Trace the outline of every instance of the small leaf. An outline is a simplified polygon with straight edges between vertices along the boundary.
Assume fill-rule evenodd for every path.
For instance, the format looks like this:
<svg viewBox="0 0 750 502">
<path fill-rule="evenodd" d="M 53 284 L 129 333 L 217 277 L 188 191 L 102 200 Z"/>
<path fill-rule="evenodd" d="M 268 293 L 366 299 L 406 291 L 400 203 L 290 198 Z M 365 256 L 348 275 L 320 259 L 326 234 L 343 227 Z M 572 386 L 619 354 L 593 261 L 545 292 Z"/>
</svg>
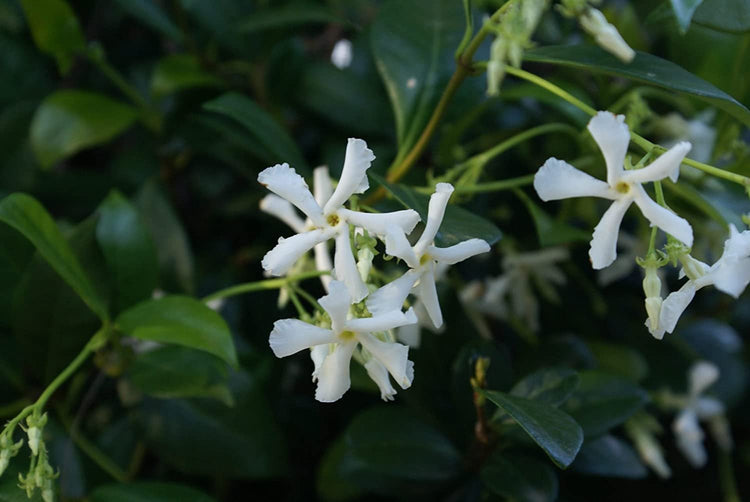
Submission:
<svg viewBox="0 0 750 502">
<path fill-rule="evenodd" d="M 704 0 L 670 0 L 671 5 L 680 29 L 681 33 L 685 33 L 688 29 L 695 11 Z"/>
<path fill-rule="evenodd" d="M 750 111 L 733 97 L 674 63 L 646 53 L 638 52 L 635 58 L 629 63 L 624 63 L 599 47 L 585 45 L 549 46 L 530 50 L 524 53 L 525 61 L 554 64 L 621 77 L 691 95 L 725 111 L 745 124 L 750 126 Z"/>
<path fill-rule="evenodd" d="M 90 502 L 183 502 L 187 501 L 194 502 L 215 502 L 215 499 L 195 489 L 182 485 L 159 482 L 136 482 L 127 484 L 111 484 L 98 487 L 91 494 L 89 498 Z"/>
<path fill-rule="evenodd" d="M 117 327 L 128 335 L 144 340 L 181 345 L 214 354 L 234 367 L 238 365 L 236 353 L 229 329 L 221 316 L 199 301 L 186 296 L 169 296 L 162 298 L 143 302 L 121 313 L 116 320 Z"/>
<path fill-rule="evenodd" d="M 629 444 L 612 435 L 604 435 L 592 441 L 586 441 L 582 447 L 572 467 L 574 471 L 585 474 L 601 476 L 637 479 L 646 477 L 648 472 L 640 460 L 637 454 Z"/>
<path fill-rule="evenodd" d="M 511 395 L 525 398 L 548 404 L 552 406 L 557 406 L 563 403 L 574 391 L 578 384 L 578 376 L 576 372 L 567 368 L 546 368 L 535 372 L 525 377 L 513 386 L 510 392 Z"/>
<path fill-rule="evenodd" d="M 77 19 L 74 13 L 66 1 L 62 0 L 20 0 L 25 13 L 34 41 L 41 51 L 55 58 L 61 74 L 65 75 L 69 71 L 76 53 L 85 49 L 86 43 Z"/>
<path fill-rule="evenodd" d="M 68 243 L 52 218 L 37 200 L 23 193 L 14 193 L 0 201 L 0 220 L 14 228 L 22 234 L 32 243 L 39 253 L 78 295 L 99 318 L 103 320 L 108 317 L 106 304 L 94 287 L 75 256 Z"/>
<path fill-rule="evenodd" d="M 257 32 L 271 29 L 293 27 L 308 24 L 321 24 L 334 23 L 349 24 L 346 20 L 336 15 L 328 8 L 322 5 L 308 4 L 303 3 L 265 9 L 253 13 L 251 17 L 240 21 L 237 26 L 237 30 L 241 33 Z"/>
<path fill-rule="evenodd" d="M 556 474 L 549 464 L 530 457 L 515 454 L 511 456 L 495 452 L 481 471 L 481 478 L 485 486 L 493 493 L 517 502 L 553 502 L 557 500 L 558 490 L 558 482 Z"/>
<path fill-rule="evenodd" d="M 131 126 L 137 117 L 137 112 L 132 106 L 113 100 L 101 94 L 77 90 L 62 90 L 49 95 L 41 104 L 34 116 L 30 130 L 31 143 L 35 155 L 43 168 L 48 168 L 57 162 L 85 148 L 105 143 Z"/>
<path fill-rule="evenodd" d="M 522 190 L 514 190 L 514 192 L 522 201 L 526 206 L 534 222 L 540 244 L 543 247 L 558 245 L 578 241 L 589 241 L 591 238 L 591 234 L 584 231 L 561 222 L 557 222 L 528 197 Z"/>
<path fill-rule="evenodd" d="M 188 54 L 171 54 L 158 61 L 154 69 L 151 82 L 151 92 L 157 96 L 165 96 L 186 89 L 198 87 L 223 87 L 223 82 L 218 78 L 204 70 L 195 56 Z"/>
<path fill-rule="evenodd" d="M 750 0 L 703 0 L 702 4 L 699 6 L 693 16 L 693 22 L 716 30 L 737 33 L 742 33 L 750 31 Z"/>
<path fill-rule="evenodd" d="M 180 30 L 172 21 L 155 0 L 114 0 L 120 8 L 128 14 L 141 21 L 148 26 L 156 30 L 175 41 L 180 41 L 182 37 Z"/>
<path fill-rule="evenodd" d="M 501 237 L 501 231 L 491 222 L 463 208 L 453 205 L 448 205 L 442 224 L 434 240 L 441 246 L 449 246 L 471 238 L 483 239 L 491 245 L 498 241 Z M 423 221 L 427 220 L 428 207 L 430 196 L 419 193 L 403 185 L 389 183 L 379 176 L 372 173 L 367 174 L 381 185 L 399 202 L 405 207 L 413 209 L 419 214 Z"/>
<path fill-rule="evenodd" d="M 562 468 L 566 468 L 573 462 L 583 441 L 583 431 L 576 421 L 567 414 L 548 404 L 527 399 L 495 391 L 484 391 L 483 395 L 513 418 L 524 430 L 546 453 L 555 464 Z"/>
</svg>

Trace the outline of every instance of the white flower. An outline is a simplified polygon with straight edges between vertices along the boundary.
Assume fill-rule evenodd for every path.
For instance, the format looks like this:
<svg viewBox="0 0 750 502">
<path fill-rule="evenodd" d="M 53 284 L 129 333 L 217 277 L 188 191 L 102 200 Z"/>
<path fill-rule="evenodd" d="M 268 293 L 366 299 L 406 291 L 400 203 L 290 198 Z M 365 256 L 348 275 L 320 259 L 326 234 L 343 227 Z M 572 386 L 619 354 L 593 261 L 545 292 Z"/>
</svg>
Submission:
<svg viewBox="0 0 750 502">
<path fill-rule="evenodd" d="M 315 363 L 313 379 L 317 381 L 316 399 L 322 402 L 332 402 L 340 399 L 350 386 L 349 364 L 354 351 L 360 343 L 366 352 L 365 356 L 378 361 L 367 368 L 373 379 L 380 386 L 383 399 L 387 399 L 395 393 L 391 388 L 384 390 L 384 380 L 379 363 L 403 389 L 409 388 L 413 379 L 413 364 L 408 359 L 408 347 L 402 344 L 382 341 L 372 334 L 416 322 L 416 316 L 411 309 L 404 313 L 400 307 L 365 318 L 349 318 L 352 299 L 344 283 L 339 281 L 331 281 L 328 295 L 319 299 L 320 306 L 330 315 L 332 329 L 326 329 L 295 319 L 276 320 L 268 342 L 277 357 L 284 357 L 312 347 L 311 357 Z"/>
<path fill-rule="evenodd" d="M 457 263 L 477 254 L 489 251 L 490 247 L 486 241 L 475 237 L 446 248 L 439 248 L 434 245 L 434 239 L 442 222 L 448 201 L 454 189 L 449 183 L 437 183 L 435 192 L 430 198 L 426 225 L 421 236 L 415 245 L 411 247 L 403 232 L 391 231 L 386 234 L 386 253 L 403 259 L 410 268 L 405 274 L 370 295 L 366 303 L 369 310 L 374 314 L 391 311 L 401 307 L 412 288 L 416 288 L 415 294 L 423 304 L 434 326 L 439 329 L 443 321 L 435 283 L 435 268 L 440 263 L 450 265 Z"/>
<path fill-rule="evenodd" d="M 656 203 L 650 198 L 641 184 L 678 175 L 680 163 L 690 148 L 690 143 L 681 142 L 663 154 L 649 165 L 641 169 L 624 171 L 624 161 L 630 138 L 623 114 L 616 116 L 609 112 L 600 112 L 588 123 L 588 129 L 601 150 L 605 160 L 607 171 L 607 182 L 599 180 L 556 158 L 549 158 L 535 175 L 534 186 L 540 198 L 545 201 L 585 196 L 600 197 L 614 201 L 594 229 L 589 255 L 594 269 L 600 269 L 608 266 L 615 260 L 618 231 L 623 217 L 629 206 L 634 202 L 652 225 L 658 227 L 689 246 L 694 242 L 692 229 L 687 221 Z"/>
<path fill-rule="evenodd" d="M 699 114 L 691 120 L 687 120 L 677 113 L 671 113 L 656 120 L 654 126 L 658 134 L 664 136 L 665 140 L 662 144 L 666 147 L 670 147 L 680 140 L 690 141 L 693 147 L 688 157 L 699 162 L 710 162 L 717 136 L 717 132 L 715 128 L 709 125 L 715 114 L 715 110 L 710 108 Z"/>
<path fill-rule="evenodd" d="M 750 230 L 739 232 L 734 225 L 730 225 L 730 237 L 725 242 L 723 254 L 712 267 L 693 258 L 687 257 L 693 265 L 690 270 L 682 270 L 690 278 L 680 289 L 669 294 L 662 304 L 658 331 L 651 333 L 657 338 L 662 339 L 664 332 L 672 333 L 680 317 L 694 297 L 697 290 L 712 284 L 719 290 L 736 298 L 741 294 L 750 282 Z"/>
<path fill-rule="evenodd" d="M 346 68 L 350 66 L 352 61 L 353 56 L 352 43 L 347 39 L 342 39 L 337 41 L 333 48 L 331 55 L 331 61 L 333 65 L 340 69 Z"/>
<path fill-rule="evenodd" d="M 318 244 L 334 238 L 336 243 L 334 258 L 334 270 L 336 278 L 345 282 L 355 302 L 362 300 L 368 293 L 367 287 L 360 277 L 351 248 L 349 236 L 349 224 L 363 228 L 372 234 L 383 238 L 386 234 L 393 235 L 401 234 L 401 238 L 406 239 L 403 233 L 410 233 L 420 218 L 414 210 L 405 210 L 382 214 L 370 214 L 346 209 L 342 206 L 353 194 L 365 192 L 369 187 L 366 172 L 375 156 L 363 140 L 349 138 L 341 177 L 336 188 L 323 205 L 317 202 L 303 178 L 285 163 L 265 169 L 258 176 L 258 181 L 270 190 L 295 206 L 308 217 L 313 228 L 285 239 L 280 238 L 278 244 L 263 257 L 262 264 L 264 269 L 277 276 L 284 275 L 303 254 Z"/>
<path fill-rule="evenodd" d="M 588 8 L 579 18 L 580 26 L 593 37 L 598 45 L 624 62 L 629 63 L 635 56 L 635 52 L 625 41 L 614 26 L 608 22 L 602 12 L 594 8 Z"/>
</svg>

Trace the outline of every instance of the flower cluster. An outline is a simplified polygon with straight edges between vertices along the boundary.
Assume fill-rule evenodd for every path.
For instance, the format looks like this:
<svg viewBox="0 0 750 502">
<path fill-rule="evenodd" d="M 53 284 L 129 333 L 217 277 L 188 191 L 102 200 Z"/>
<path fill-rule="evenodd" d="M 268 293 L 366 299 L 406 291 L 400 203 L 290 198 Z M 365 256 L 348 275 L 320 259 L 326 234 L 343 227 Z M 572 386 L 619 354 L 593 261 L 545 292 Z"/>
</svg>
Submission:
<svg viewBox="0 0 750 502">
<path fill-rule="evenodd" d="M 285 221 L 297 234 L 279 240 L 278 244 L 263 257 L 262 266 L 270 275 L 286 275 L 307 251 L 315 248 L 315 264 L 318 271 L 331 271 L 332 277 L 323 283 L 328 293 L 318 300 L 319 310 L 310 322 L 297 319 L 283 319 L 275 322 L 269 341 L 275 356 L 283 357 L 308 349 L 314 364 L 313 381 L 317 382 L 316 399 L 325 403 L 339 400 L 350 387 L 349 365 L 352 358 L 363 364 L 369 376 L 378 385 L 383 400 L 392 400 L 396 393 L 390 377 L 404 390 L 411 385 L 414 375 L 413 363 L 408 359 L 409 347 L 395 341 L 393 329 L 419 322 L 414 307 L 402 310 L 410 292 L 417 297 L 432 325 L 437 329 L 443 322 L 435 281 L 436 268 L 440 265 L 450 265 L 489 250 L 489 244 L 481 239 L 470 239 L 446 248 L 436 247 L 435 242 L 453 187 L 446 183 L 438 183 L 429 203 L 428 216 L 422 233 L 412 246 L 408 236 L 421 219 L 413 209 L 384 213 L 368 213 L 343 207 L 352 195 L 364 193 L 369 187 L 366 172 L 375 156 L 362 139 L 349 139 L 340 179 L 334 190 L 326 168 L 315 169 L 315 194 L 311 193 L 304 179 L 287 164 L 278 164 L 259 173 L 258 181 L 274 193 L 263 199 L 261 209 Z M 409 269 L 394 280 L 379 287 L 369 280 L 374 254 L 372 236 L 385 243 L 385 254 L 402 259 Z M 332 264 L 326 242 L 332 238 L 335 242 L 335 252 Z M 294 207 L 303 212 L 307 219 L 300 218 Z"/>
</svg>

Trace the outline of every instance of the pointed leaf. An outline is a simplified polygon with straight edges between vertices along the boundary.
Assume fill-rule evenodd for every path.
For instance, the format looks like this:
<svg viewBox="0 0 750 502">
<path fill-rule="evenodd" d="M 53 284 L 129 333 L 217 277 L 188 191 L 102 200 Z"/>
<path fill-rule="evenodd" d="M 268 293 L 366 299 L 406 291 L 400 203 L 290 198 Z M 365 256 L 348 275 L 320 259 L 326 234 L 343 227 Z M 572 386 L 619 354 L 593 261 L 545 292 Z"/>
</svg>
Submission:
<svg viewBox="0 0 750 502">
<path fill-rule="evenodd" d="M 511 395 L 522 397 L 555 406 L 562 404 L 574 391 L 578 384 L 578 376 L 576 372 L 567 368 L 544 368 L 525 377 L 513 386 L 510 392 Z"/>
<path fill-rule="evenodd" d="M 76 53 L 85 49 L 86 43 L 77 19 L 74 13 L 66 1 L 62 0 L 20 0 L 27 19 L 34 41 L 41 51 L 55 58 L 61 74 L 66 74 L 69 70 Z"/>
<path fill-rule="evenodd" d="M 702 4 L 699 6 L 693 16 L 693 22 L 717 30 L 738 33 L 750 31 L 750 0 L 703 0 Z"/>
<path fill-rule="evenodd" d="M 636 479 L 644 478 L 648 475 L 648 471 L 640 460 L 638 455 L 628 443 L 612 435 L 605 435 L 591 441 L 586 440 L 572 466 L 573 471 L 591 475 Z"/>
<path fill-rule="evenodd" d="M 558 484 L 557 475 L 548 463 L 527 456 L 502 454 L 495 452 L 481 471 L 481 478 L 485 486 L 493 493 L 517 502 L 553 502 L 557 500 L 558 490 Z"/>
<path fill-rule="evenodd" d="M 199 491 L 187 486 L 170 483 L 141 481 L 127 484 L 123 483 L 100 486 L 93 491 L 88 499 L 92 502 L 130 502 L 134 501 L 145 502 L 182 502 L 186 501 L 197 502 L 216 502 L 213 498 Z"/>
<path fill-rule="evenodd" d="M 171 39 L 177 41 L 181 40 L 182 35 L 178 27 L 172 21 L 155 0 L 115 0 L 117 6 L 131 16 L 141 21 L 148 26 L 160 32 Z"/>
<path fill-rule="evenodd" d="M 321 5 L 302 3 L 264 9 L 254 13 L 250 17 L 240 21 L 237 26 L 237 30 L 242 33 L 258 32 L 270 29 L 292 27 L 309 24 L 319 24 L 338 23 L 349 24 L 346 20 L 338 16 L 325 6 Z"/>
<path fill-rule="evenodd" d="M 198 87 L 223 87 L 223 82 L 218 78 L 204 70 L 195 56 L 188 54 L 171 54 L 158 61 L 154 69 L 151 82 L 151 92 L 156 96 L 165 96 L 186 89 Z"/>
</svg>

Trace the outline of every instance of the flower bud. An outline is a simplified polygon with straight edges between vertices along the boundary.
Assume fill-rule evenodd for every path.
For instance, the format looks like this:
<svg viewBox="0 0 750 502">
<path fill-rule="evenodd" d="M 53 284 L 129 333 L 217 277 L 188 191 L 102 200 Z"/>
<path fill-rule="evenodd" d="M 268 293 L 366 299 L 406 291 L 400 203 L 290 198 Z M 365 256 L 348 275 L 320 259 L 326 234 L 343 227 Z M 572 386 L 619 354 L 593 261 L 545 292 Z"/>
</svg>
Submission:
<svg viewBox="0 0 750 502">
<path fill-rule="evenodd" d="M 587 32 L 592 35 L 599 46 L 617 57 L 624 62 L 629 63 L 635 56 L 635 51 L 631 48 L 627 44 L 614 26 L 608 22 L 602 12 L 597 9 L 589 8 L 579 17 L 580 26 Z"/>
<path fill-rule="evenodd" d="M 36 426 L 28 427 L 27 433 L 28 437 L 28 444 L 34 456 L 38 455 L 41 442 L 42 438 L 42 430 Z"/>
<path fill-rule="evenodd" d="M 703 276 L 706 272 L 708 267 L 705 264 L 694 258 L 689 254 L 685 253 L 678 258 L 683 266 L 683 270 L 685 274 L 690 280 L 694 281 Z"/>
</svg>

